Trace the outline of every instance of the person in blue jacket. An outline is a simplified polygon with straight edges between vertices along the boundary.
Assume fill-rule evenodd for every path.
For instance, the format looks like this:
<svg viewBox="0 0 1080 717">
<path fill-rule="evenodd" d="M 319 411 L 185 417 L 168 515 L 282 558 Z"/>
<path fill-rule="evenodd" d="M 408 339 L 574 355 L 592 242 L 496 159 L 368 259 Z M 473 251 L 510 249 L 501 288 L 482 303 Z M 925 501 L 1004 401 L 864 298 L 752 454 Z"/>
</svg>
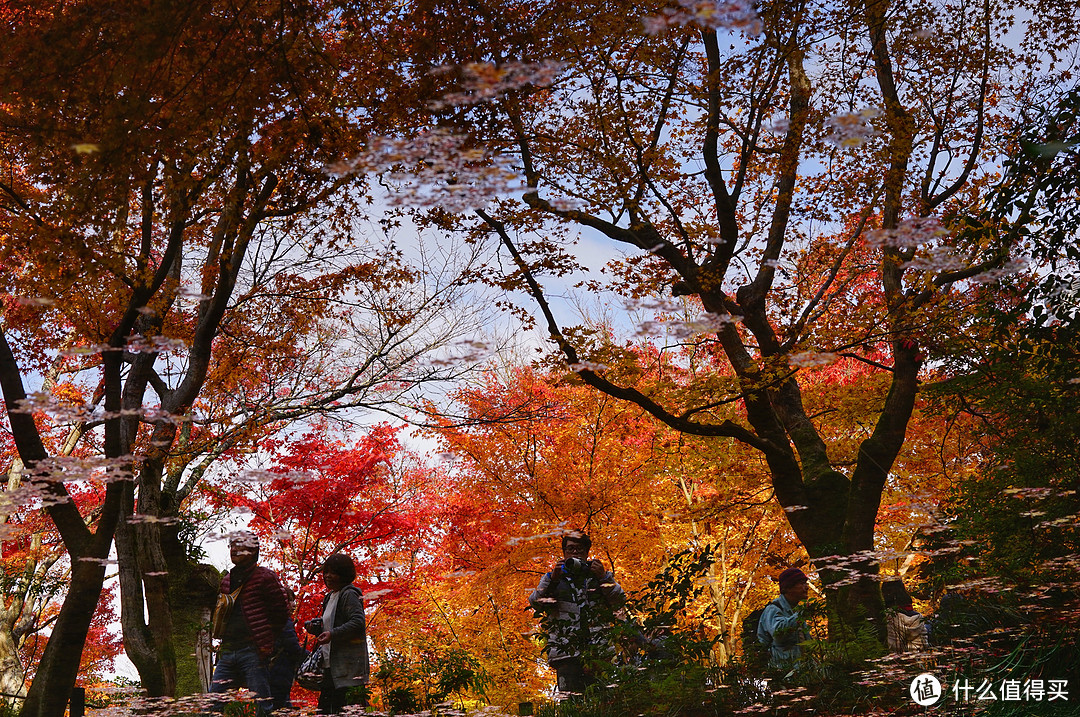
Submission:
<svg viewBox="0 0 1080 717">
<path fill-rule="evenodd" d="M 792 665 L 801 655 L 800 643 L 808 638 L 803 619 L 796 606 L 808 597 L 808 578 L 801 569 L 790 567 L 781 572 L 778 578 L 780 596 L 775 599 L 764 609 L 758 625 L 757 636 L 759 642 L 770 649 L 770 667 L 781 668 Z"/>
</svg>

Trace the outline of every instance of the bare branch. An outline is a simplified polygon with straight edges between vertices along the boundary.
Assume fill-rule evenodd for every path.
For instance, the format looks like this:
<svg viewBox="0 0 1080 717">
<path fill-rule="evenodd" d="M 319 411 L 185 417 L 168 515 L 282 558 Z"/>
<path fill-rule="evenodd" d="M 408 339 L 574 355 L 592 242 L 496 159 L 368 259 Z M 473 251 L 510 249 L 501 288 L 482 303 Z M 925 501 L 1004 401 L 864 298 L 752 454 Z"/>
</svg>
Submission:
<svg viewBox="0 0 1080 717">
<path fill-rule="evenodd" d="M 615 397 L 635 404 L 666 424 L 683 432 L 695 435 L 733 438 L 765 452 L 773 447 L 771 443 L 760 438 L 745 428 L 731 421 L 725 421 L 719 424 L 698 423 L 670 413 L 651 399 L 635 389 L 616 385 L 592 370 L 582 369 L 577 373 L 585 383 Z M 561 332 L 543 292 L 514 245 L 504 225 L 481 209 L 476 213 L 496 232 L 510 253 L 528 285 L 530 293 L 537 302 L 546 320 L 549 333 L 571 365 L 580 363 L 576 350 Z"/>
</svg>

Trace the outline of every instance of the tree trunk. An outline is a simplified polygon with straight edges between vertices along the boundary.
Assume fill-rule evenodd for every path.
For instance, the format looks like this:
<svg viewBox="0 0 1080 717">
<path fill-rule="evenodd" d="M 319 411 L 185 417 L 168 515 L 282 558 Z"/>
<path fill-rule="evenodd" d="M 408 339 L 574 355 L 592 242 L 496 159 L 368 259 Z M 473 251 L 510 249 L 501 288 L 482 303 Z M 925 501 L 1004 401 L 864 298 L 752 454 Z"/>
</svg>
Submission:
<svg viewBox="0 0 1080 717">
<path fill-rule="evenodd" d="M 18 697 L 25 697 L 26 693 L 25 678 L 25 672 L 18 651 L 18 643 L 12 626 L 5 619 L 0 625 L 0 690 L 3 694 L 3 703 L 13 707 L 18 705 Z"/>
<path fill-rule="evenodd" d="M 138 671 L 141 684 L 150 697 L 167 696 L 167 681 L 162 662 L 156 653 L 154 641 L 145 619 L 145 600 L 142 577 L 143 569 L 138 560 L 139 551 L 137 547 L 136 526 L 124 519 L 117 528 L 116 539 L 119 571 L 122 634 L 126 654 Z M 125 496 L 125 509 L 134 504 L 134 487 Z"/>
<path fill-rule="evenodd" d="M 20 370 L 3 330 L 0 325 L 0 380 L 12 433 L 27 480 L 40 490 L 49 516 L 59 531 L 72 564 L 69 590 L 56 621 L 21 712 L 21 717 L 62 717 L 78 674 L 83 648 L 101 592 L 113 535 L 120 513 L 123 488 L 131 483 L 120 476 L 108 485 L 98 518 L 96 532 L 91 532 L 63 483 L 40 471 L 37 465 L 49 458 L 33 416 L 16 408 L 27 398 Z M 114 458 L 125 454 L 120 437 L 120 419 L 113 418 L 106 421 L 106 454 Z M 114 353 L 104 356 L 106 388 L 120 386 L 121 358 Z M 106 411 L 120 411 L 119 390 L 111 394 L 106 390 Z"/>
<path fill-rule="evenodd" d="M 26 588 L 30 587 L 24 583 L 13 589 L 8 587 L 9 595 L 5 597 L 5 605 L 0 617 L 0 692 L 4 695 L 3 702 L 10 705 L 16 705 L 16 700 L 9 695 L 22 697 L 26 695 L 25 672 L 18 650 L 19 644 L 15 629 L 24 612 Z M 16 456 L 8 473 L 8 491 L 18 489 L 23 466 L 20 459 Z M 8 515 L 0 513 L 0 525 L 7 525 Z M 24 577 L 29 572 L 24 569 Z M 29 571 L 31 577 L 34 571 Z"/>
<path fill-rule="evenodd" d="M 176 696 L 176 655 L 173 643 L 173 623 L 170 589 L 171 573 L 162 546 L 162 525 L 154 519 L 176 517 L 162 514 L 159 497 L 160 473 L 154 469 L 154 460 L 146 460 L 139 477 L 139 494 L 137 511 L 133 506 L 130 514 L 151 520 L 132 522 L 122 521 L 117 530 L 117 550 L 121 590 L 121 620 L 126 652 L 138 670 L 143 687 L 151 697 Z M 135 498 L 132 493 L 127 499 L 132 504 Z"/>
<path fill-rule="evenodd" d="M 96 609 L 105 576 L 105 564 L 108 554 L 107 548 L 100 557 L 87 555 L 81 558 L 73 557 L 69 591 L 53 628 L 22 709 L 21 717 L 64 717 L 71 691 L 76 682 L 86 636 Z"/>
<path fill-rule="evenodd" d="M 211 684 L 212 670 L 212 649 L 208 628 L 220 581 L 220 574 L 212 566 L 201 564 L 196 565 L 188 564 L 184 570 L 170 569 L 170 578 L 174 585 L 172 596 L 173 639 L 177 673 L 176 692 L 177 696 L 208 692 Z"/>
<path fill-rule="evenodd" d="M 734 653 L 728 637 L 729 632 L 725 617 L 725 612 L 727 607 L 724 591 L 726 587 L 726 579 L 716 573 L 717 564 L 715 558 L 709 564 L 706 576 L 708 581 L 709 595 L 717 615 L 714 627 L 719 638 L 713 651 L 713 658 L 718 666 L 726 666 Z M 679 488 L 688 509 L 693 511 L 693 487 L 687 484 L 685 477 L 680 474 L 677 479 Z M 700 527 L 697 520 L 691 519 L 691 530 L 695 542 L 709 541 L 709 537 Z M 727 566 L 726 531 L 721 543 L 721 559 L 723 570 L 726 574 Z"/>
</svg>

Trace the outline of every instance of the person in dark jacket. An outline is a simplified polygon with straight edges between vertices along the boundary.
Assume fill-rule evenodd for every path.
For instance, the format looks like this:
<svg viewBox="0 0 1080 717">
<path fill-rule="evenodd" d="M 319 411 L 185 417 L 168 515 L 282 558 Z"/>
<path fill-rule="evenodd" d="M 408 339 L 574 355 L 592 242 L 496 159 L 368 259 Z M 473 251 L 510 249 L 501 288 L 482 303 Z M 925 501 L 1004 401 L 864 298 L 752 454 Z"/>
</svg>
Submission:
<svg viewBox="0 0 1080 717">
<path fill-rule="evenodd" d="M 287 618 L 287 602 L 286 595 L 276 575 L 269 570 L 258 565 L 259 545 L 257 537 L 251 533 L 241 530 L 230 539 L 230 555 L 234 566 L 221 582 L 220 590 L 221 594 L 235 594 L 234 602 L 227 616 L 210 692 L 219 693 L 242 687 L 252 691 L 259 697 L 258 704 L 265 711 L 272 710 L 272 700 L 268 674 L 268 663 Z"/>
<path fill-rule="evenodd" d="M 356 569 L 351 557 L 336 552 L 327 557 L 320 569 L 327 592 L 322 601 L 322 617 L 307 621 L 304 629 L 316 637 L 316 642 L 324 651 L 328 668 L 325 673 L 318 703 L 318 712 L 329 715 L 340 713 L 346 702 L 346 694 L 350 688 L 367 684 L 370 672 L 366 633 L 366 625 L 361 590 L 352 584 L 356 577 Z M 366 699 L 360 702 L 366 706 Z"/>
<path fill-rule="evenodd" d="M 551 571 L 542 577 L 539 584 L 529 597 L 529 603 L 542 619 L 547 633 L 546 651 L 549 664 L 556 673 L 558 691 L 565 693 L 580 693 L 596 679 L 586 671 L 584 651 L 588 648 L 603 648 L 607 642 L 606 633 L 610 626 L 612 613 L 626 600 L 623 590 L 600 560 L 588 558 L 592 540 L 582 531 L 571 531 L 562 537 L 563 558 L 556 563 Z"/>
<path fill-rule="evenodd" d="M 292 617 L 295 605 L 295 594 L 286 587 L 287 601 L 287 609 L 290 616 L 278 638 L 268 669 L 270 689 L 273 701 L 273 709 L 292 708 L 291 691 L 297 669 L 306 656 L 306 652 L 299 642 Z"/>
</svg>

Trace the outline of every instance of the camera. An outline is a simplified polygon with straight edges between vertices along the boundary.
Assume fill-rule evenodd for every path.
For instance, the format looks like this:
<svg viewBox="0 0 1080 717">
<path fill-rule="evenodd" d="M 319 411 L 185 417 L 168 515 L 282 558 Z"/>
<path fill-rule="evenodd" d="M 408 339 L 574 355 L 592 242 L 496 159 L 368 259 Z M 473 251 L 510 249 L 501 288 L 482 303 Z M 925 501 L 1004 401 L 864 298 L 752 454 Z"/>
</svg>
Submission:
<svg viewBox="0 0 1080 717">
<path fill-rule="evenodd" d="M 313 635 L 317 635 L 323 633 L 323 622 L 322 618 L 315 618 L 307 621 L 304 625 L 305 631 Z"/>
<path fill-rule="evenodd" d="M 571 576 L 575 576 L 575 577 L 584 573 L 588 570 L 589 561 L 576 558 L 568 558 L 563 561 L 563 568 L 564 572 Z"/>
</svg>

